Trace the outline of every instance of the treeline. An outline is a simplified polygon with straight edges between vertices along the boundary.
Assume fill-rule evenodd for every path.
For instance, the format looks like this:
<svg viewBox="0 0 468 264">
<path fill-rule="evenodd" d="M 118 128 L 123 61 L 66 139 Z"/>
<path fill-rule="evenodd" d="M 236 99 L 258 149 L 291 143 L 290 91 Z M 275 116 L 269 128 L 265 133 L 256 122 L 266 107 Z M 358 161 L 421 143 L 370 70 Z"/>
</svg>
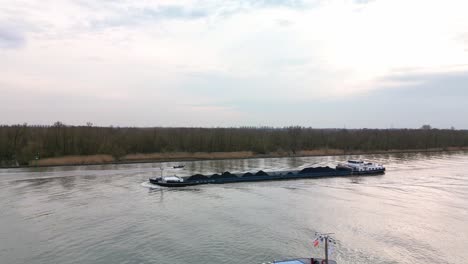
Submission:
<svg viewBox="0 0 468 264">
<path fill-rule="evenodd" d="M 260 154 L 265 154 L 275 152 L 287 152 L 293 154 L 300 150 L 329 149 L 338 149 L 346 151 L 363 151 L 421 149 L 457 147 L 468 147 L 468 130 L 440 129 L 433 129 L 426 127 L 419 129 L 318 129 L 303 127 L 270 128 L 266 127 L 216 128 L 164 128 L 96 127 L 91 124 L 84 126 L 69 126 L 57 121 L 53 126 L 34 126 L 22 125 L 0 126 L 0 166 L 15 164 L 25 165 L 36 158 L 56 157 L 70 155 L 80 155 L 109 154 L 118 159 L 126 154 L 141 153 L 188 152 L 218 152 L 251 151 Z"/>
</svg>

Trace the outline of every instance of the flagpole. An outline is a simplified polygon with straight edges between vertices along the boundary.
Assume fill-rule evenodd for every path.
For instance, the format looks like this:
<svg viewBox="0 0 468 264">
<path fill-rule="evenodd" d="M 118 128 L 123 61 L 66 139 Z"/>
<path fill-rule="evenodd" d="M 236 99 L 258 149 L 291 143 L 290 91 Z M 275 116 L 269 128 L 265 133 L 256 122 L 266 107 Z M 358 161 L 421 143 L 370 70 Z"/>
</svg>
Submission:
<svg viewBox="0 0 468 264">
<path fill-rule="evenodd" d="M 314 243 L 314 246 L 316 246 L 320 243 L 317 241 L 321 241 L 325 240 L 325 263 L 328 264 L 329 264 L 328 257 L 329 257 L 328 246 L 329 248 L 328 242 L 334 243 L 334 244 L 336 243 L 334 239 L 330 238 L 330 235 L 335 233 L 320 233 L 316 232 L 315 235 L 316 235 L 316 239 Z"/>
<path fill-rule="evenodd" d="M 325 239 L 325 263 L 328 264 L 328 236 L 326 236 Z"/>
</svg>

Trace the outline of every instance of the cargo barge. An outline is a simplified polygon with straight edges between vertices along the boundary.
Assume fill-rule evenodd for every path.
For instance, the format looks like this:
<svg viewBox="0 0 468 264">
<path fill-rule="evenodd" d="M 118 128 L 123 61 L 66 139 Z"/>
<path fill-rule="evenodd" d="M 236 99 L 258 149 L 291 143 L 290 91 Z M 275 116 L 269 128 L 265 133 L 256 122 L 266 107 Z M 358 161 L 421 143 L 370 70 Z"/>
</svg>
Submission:
<svg viewBox="0 0 468 264">
<path fill-rule="evenodd" d="M 371 167 L 368 163 L 352 163 L 355 161 L 347 161 L 358 166 L 350 167 L 339 164 L 336 169 L 328 167 L 310 167 L 299 170 L 265 172 L 261 170 L 255 173 L 248 172 L 244 173 L 231 173 L 227 171 L 221 174 L 206 175 L 196 174 L 188 177 L 170 176 L 164 176 L 152 178 L 149 179 L 150 183 L 166 187 L 183 187 L 204 184 L 220 184 L 242 182 L 265 181 L 280 180 L 301 179 L 325 177 L 349 176 L 359 174 L 378 174 L 383 173 L 386 169 L 380 164 L 377 170 L 375 166 Z"/>
</svg>

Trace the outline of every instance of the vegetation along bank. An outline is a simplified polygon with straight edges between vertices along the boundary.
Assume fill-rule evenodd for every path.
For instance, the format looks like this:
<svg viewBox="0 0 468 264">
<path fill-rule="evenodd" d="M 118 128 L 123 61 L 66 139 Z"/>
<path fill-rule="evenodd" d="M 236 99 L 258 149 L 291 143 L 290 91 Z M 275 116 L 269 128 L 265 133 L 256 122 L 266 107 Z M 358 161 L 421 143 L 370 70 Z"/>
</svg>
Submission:
<svg viewBox="0 0 468 264">
<path fill-rule="evenodd" d="M 0 126 L 0 167 L 21 166 L 35 166 L 77 164 L 91 164 L 169 160 L 227 159 L 236 158 L 329 155 L 415 151 L 454 150 L 468 149 L 468 130 L 442 129 L 433 129 L 427 126 L 420 129 L 318 129 L 306 127 L 286 127 L 282 128 L 260 127 L 218 128 L 166 128 L 162 127 L 146 128 L 122 127 L 97 127 L 90 124 L 83 126 L 69 126 L 57 121 L 53 126 L 40 126 L 22 125 Z"/>
</svg>

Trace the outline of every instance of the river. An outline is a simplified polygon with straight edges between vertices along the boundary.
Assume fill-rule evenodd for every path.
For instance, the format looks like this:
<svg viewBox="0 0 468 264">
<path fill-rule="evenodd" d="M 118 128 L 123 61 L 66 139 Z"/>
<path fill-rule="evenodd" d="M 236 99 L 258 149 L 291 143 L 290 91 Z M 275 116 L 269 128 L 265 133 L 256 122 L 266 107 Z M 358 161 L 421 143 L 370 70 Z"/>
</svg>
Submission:
<svg viewBox="0 0 468 264">
<path fill-rule="evenodd" d="M 292 257 L 323 256 L 323 247 L 315 248 L 312 244 L 315 232 L 333 232 L 337 243 L 331 256 L 339 263 L 468 263 L 468 152 L 438 152 L 349 156 L 305 157 L 184 162 L 185 169 L 171 169 L 176 163 L 152 163 L 140 164 L 8 169 L 0 169 L 0 264 L 29 263 L 142 263 L 181 264 L 194 263 L 253 264 Z M 225 171 L 240 171 L 300 169 L 309 166 L 332 166 L 349 158 L 360 158 L 385 164 L 387 171 L 385 175 L 310 179 L 198 186 L 178 189 L 158 188 L 147 183 L 149 177 L 160 175 L 160 167 L 165 167 L 164 174 L 190 175 L 197 173 L 217 173 Z"/>
</svg>

